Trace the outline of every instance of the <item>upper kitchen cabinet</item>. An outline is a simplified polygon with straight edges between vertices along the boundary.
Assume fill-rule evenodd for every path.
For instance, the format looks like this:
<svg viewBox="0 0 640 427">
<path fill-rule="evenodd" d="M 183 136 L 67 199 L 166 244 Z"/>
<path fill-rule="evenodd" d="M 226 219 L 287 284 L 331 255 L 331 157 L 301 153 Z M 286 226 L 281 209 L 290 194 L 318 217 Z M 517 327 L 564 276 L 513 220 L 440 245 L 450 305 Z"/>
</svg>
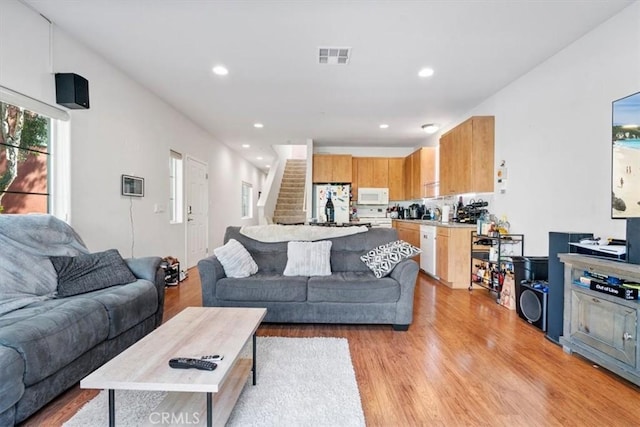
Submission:
<svg viewBox="0 0 640 427">
<path fill-rule="evenodd" d="M 352 199 L 357 201 L 357 192 L 359 187 L 366 188 L 389 188 L 389 199 L 393 201 L 405 200 L 405 192 L 404 188 L 405 184 L 405 158 L 369 157 L 353 157 L 352 162 L 353 166 Z"/>
<path fill-rule="evenodd" d="M 358 158 L 356 157 L 352 157 L 352 180 L 351 191 L 352 197 L 351 197 L 353 201 L 357 201 L 358 199 L 358 180 L 357 176 Z"/>
<path fill-rule="evenodd" d="M 359 157 L 357 160 L 357 184 L 359 188 L 389 188 L 389 159 L 385 157 Z"/>
<path fill-rule="evenodd" d="M 451 195 L 475 192 L 494 192 L 494 125 L 495 121 L 493 116 L 474 116 L 459 125 L 443 135 L 440 140 L 440 177 L 439 181 L 440 195 Z"/>
<path fill-rule="evenodd" d="M 435 197 L 435 147 L 423 147 L 405 158 L 404 163 L 405 190 L 404 199 L 416 199 L 426 197 Z"/>
<path fill-rule="evenodd" d="M 422 197 L 435 197 L 436 177 L 435 169 L 436 157 L 436 147 L 424 147 L 420 149 L 420 189 Z"/>
<path fill-rule="evenodd" d="M 388 158 L 388 177 L 389 199 L 392 201 L 400 201 L 405 199 L 405 159 L 401 157 L 399 158 Z"/>
<path fill-rule="evenodd" d="M 313 154 L 313 183 L 352 183 L 352 155 Z"/>
</svg>

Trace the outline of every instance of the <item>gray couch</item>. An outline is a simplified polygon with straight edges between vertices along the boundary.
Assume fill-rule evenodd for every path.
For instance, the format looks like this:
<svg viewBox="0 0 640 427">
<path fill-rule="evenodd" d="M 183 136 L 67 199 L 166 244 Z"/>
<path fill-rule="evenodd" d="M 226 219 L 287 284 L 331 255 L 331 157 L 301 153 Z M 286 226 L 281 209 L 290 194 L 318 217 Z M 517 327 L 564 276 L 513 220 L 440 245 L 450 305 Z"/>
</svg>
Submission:
<svg viewBox="0 0 640 427">
<path fill-rule="evenodd" d="M 161 259 L 157 257 L 124 260 L 138 280 L 131 283 L 64 298 L 58 298 L 35 302 L 0 316 L 0 426 L 11 426 L 24 420 L 61 393 L 80 381 L 84 377 L 147 334 L 162 322 L 164 297 L 164 273 L 159 267 Z"/>
<path fill-rule="evenodd" d="M 228 227 L 224 239 L 225 243 L 232 238 L 240 242 L 252 256 L 258 266 L 258 273 L 246 278 L 226 278 L 222 265 L 214 255 L 199 261 L 198 266 L 201 279 L 203 306 L 224 306 L 263 307 L 267 308 L 266 322 L 289 323 L 392 324 L 395 330 L 407 330 L 412 321 L 414 292 L 418 271 L 418 264 L 412 260 L 404 260 L 395 267 L 389 276 L 378 279 L 360 259 L 361 255 L 382 244 L 397 240 L 396 229 L 374 228 L 364 233 L 328 239 L 332 241 L 331 256 L 331 275 L 310 277 L 296 276 L 282 276 L 287 260 L 287 242 L 265 243 L 254 240 L 241 234 L 239 227 Z"/>
</svg>

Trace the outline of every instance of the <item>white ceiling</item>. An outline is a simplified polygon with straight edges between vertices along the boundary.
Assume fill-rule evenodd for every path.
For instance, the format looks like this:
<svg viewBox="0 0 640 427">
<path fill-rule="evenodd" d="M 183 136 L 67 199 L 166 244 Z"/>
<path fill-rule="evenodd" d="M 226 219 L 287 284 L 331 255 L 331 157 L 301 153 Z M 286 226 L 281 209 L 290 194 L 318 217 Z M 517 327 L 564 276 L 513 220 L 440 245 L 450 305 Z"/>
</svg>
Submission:
<svg viewBox="0 0 640 427">
<path fill-rule="evenodd" d="M 633 2 L 629 0 L 452 0 L 398 1 L 172 0 L 24 0 L 39 12 L 144 85 L 261 169 L 274 160 L 272 144 L 303 143 L 311 138 L 316 145 L 414 147 L 425 144 L 426 136 L 419 127 L 427 122 L 446 125 Z M 318 65 L 318 48 L 326 46 L 348 47 L 352 48 L 349 65 Z M 228 76 L 213 76 L 211 68 L 222 63 L 230 70 Z M 423 80 L 416 75 L 422 67 L 433 67 L 435 75 Z M 252 127 L 255 121 L 265 124 L 263 130 Z M 388 130 L 378 128 L 383 123 L 389 124 Z M 242 149 L 241 144 L 252 144 L 250 149 Z"/>
</svg>

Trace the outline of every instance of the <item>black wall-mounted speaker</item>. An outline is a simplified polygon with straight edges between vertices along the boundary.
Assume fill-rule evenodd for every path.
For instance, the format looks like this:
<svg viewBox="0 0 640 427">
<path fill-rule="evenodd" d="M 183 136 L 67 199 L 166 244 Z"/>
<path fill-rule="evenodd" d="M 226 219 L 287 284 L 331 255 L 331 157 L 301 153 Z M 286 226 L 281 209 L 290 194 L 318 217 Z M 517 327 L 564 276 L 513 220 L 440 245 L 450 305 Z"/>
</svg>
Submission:
<svg viewBox="0 0 640 427">
<path fill-rule="evenodd" d="M 74 73 L 55 73 L 56 95 L 56 102 L 59 104 L 71 109 L 89 109 L 89 95 L 88 80 Z"/>
</svg>

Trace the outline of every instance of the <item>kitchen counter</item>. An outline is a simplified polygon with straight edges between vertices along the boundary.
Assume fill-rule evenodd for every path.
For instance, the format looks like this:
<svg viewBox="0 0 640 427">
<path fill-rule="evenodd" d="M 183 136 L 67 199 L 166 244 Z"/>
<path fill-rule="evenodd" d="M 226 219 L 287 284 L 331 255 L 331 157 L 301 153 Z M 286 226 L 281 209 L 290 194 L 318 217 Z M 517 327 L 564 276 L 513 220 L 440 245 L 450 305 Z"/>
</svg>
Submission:
<svg viewBox="0 0 640 427">
<path fill-rule="evenodd" d="M 429 220 L 405 219 L 393 219 L 393 221 L 403 222 L 408 223 L 414 223 L 422 225 L 428 225 L 441 227 L 454 228 L 474 228 L 472 229 L 478 228 L 476 224 L 459 223 L 453 222 L 443 223 L 439 221 Z"/>
<path fill-rule="evenodd" d="M 315 226 L 334 227 L 340 227 L 361 226 L 365 226 L 369 228 L 373 225 L 369 222 L 349 221 L 351 222 L 346 223 L 326 222 L 311 222 L 307 224 L 310 225 Z"/>
</svg>

